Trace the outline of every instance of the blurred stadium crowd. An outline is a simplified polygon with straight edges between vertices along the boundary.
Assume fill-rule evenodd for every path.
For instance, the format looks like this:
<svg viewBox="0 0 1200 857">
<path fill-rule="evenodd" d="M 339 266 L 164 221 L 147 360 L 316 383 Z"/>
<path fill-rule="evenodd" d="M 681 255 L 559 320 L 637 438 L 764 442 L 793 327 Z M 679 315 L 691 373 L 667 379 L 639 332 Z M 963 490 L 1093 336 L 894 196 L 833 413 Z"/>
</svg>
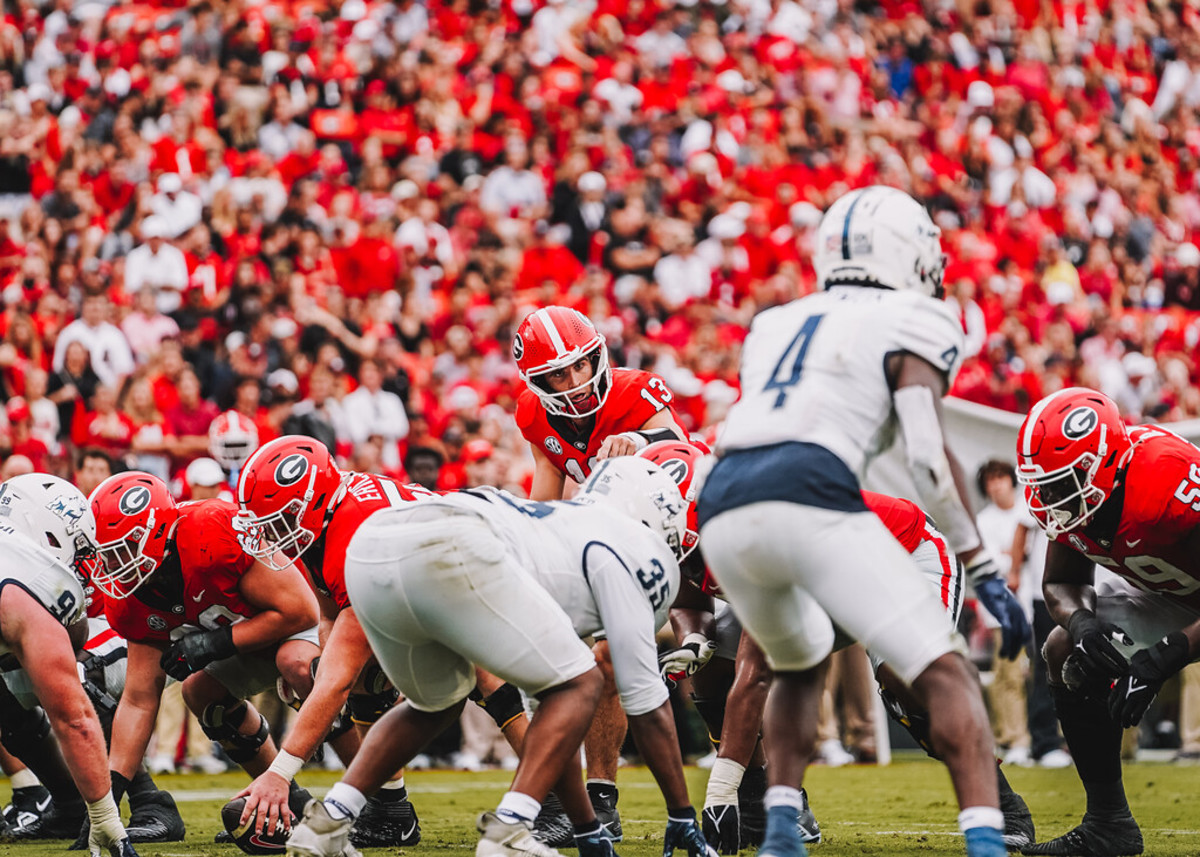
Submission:
<svg viewBox="0 0 1200 857">
<path fill-rule="evenodd" d="M 950 260 L 946 280 L 974 353 L 955 385 L 956 395 L 1016 412 L 1064 384 L 1090 384 L 1114 396 L 1132 419 L 1200 417 L 1200 256 L 1198 11 L 1189 4 L 1124 0 L 721 0 L 450 0 L 107 3 L 103 0 L 4 0 L 0 37 L 0 373 L 7 402 L 4 454 L 22 453 L 38 468 L 65 469 L 72 449 L 95 447 L 148 471 L 175 477 L 206 448 L 211 421 L 230 407 L 254 423 L 260 442 L 289 430 L 321 436 L 353 468 L 402 475 L 418 455 L 441 487 L 528 484 L 531 463 L 511 417 L 518 381 L 508 345 L 527 311 L 554 303 L 578 307 L 598 323 L 618 363 L 652 369 L 669 381 L 690 430 L 713 425 L 736 396 L 739 343 L 754 312 L 812 290 L 811 247 L 821 210 L 845 190 L 882 181 L 910 190 L 934 210 Z"/>
</svg>

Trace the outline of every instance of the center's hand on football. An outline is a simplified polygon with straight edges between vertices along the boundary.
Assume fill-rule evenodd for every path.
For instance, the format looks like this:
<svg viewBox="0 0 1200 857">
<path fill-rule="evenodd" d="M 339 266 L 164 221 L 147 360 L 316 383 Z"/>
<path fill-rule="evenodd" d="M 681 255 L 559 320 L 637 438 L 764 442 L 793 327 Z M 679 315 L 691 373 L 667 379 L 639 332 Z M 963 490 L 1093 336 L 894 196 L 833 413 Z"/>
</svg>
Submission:
<svg viewBox="0 0 1200 857">
<path fill-rule="evenodd" d="M 239 824 L 244 827 L 254 816 L 256 833 L 261 834 L 273 832 L 279 824 L 286 832 L 291 830 L 292 818 L 288 803 L 289 793 L 289 784 L 281 775 L 269 770 L 259 776 L 236 796 L 247 799 Z"/>
</svg>

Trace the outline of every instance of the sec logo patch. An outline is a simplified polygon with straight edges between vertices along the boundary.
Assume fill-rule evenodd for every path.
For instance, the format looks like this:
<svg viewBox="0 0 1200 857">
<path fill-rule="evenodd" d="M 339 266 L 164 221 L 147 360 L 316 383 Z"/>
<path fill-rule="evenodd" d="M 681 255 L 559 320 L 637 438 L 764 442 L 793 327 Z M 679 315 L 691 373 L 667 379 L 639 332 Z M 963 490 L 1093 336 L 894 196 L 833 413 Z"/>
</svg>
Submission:
<svg viewBox="0 0 1200 857">
<path fill-rule="evenodd" d="M 556 437 L 546 437 L 544 443 L 545 448 L 553 455 L 560 455 L 564 452 L 562 446 Z"/>
<path fill-rule="evenodd" d="M 158 631 L 162 631 L 166 630 L 168 626 L 166 621 L 161 617 L 157 615 L 150 615 L 147 619 L 148 626 L 153 630 Z"/>
</svg>

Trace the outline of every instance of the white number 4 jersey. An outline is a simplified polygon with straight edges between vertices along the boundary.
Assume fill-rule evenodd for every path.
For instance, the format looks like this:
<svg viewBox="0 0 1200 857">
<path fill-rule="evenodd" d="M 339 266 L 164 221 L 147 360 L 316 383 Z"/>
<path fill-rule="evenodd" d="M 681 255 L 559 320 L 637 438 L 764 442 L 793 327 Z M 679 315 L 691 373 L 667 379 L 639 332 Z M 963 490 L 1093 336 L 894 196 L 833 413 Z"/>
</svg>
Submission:
<svg viewBox="0 0 1200 857">
<path fill-rule="evenodd" d="M 8 524 L 0 521 L 0 587 L 14 584 L 20 586 L 41 603 L 65 627 L 85 616 L 86 604 L 81 585 L 73 572 L 47 551 L 42 549 L 31 539 Z M 0 654 L 9 654 L 10 648 L 0 639 Z"/>
<path fill-rule="evenodd" d="M 817 444 L 837 454 L 860 478 L 869 459 L 890 446 L 895 434 L 891 390 L 886 370 L 888 356 L 906 351 L 922 358 L 953 380 L 960 364 L 964 342 L 962 326 L 945 302 L 913 292 L 843 285 L 761 313 L 754 319 L 742 353 L 740 400 L 731 408 L 718 442 L 718 452 L 795 441 Z"/>
</svg>

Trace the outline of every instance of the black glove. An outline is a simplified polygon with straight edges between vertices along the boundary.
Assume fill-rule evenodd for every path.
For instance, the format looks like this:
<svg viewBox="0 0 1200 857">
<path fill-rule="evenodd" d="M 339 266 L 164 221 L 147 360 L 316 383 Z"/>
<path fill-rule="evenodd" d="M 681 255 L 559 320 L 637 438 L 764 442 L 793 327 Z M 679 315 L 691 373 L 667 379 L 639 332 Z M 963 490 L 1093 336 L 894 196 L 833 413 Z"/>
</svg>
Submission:
<svg viewBox="0 0 1200 857">
<path fill-rule="evenodd" d="M 999 569 L 993 558 L 986 551 L 980 551 L 965 568 L 966 575 L 974 590 L 979 601 L 998 622 L 1001 632 L 1000 658 L 1014 660 L 1031 639 L 1031 629 L 1021 605 L 999 574 Z"/>
<path fill-rule="evenodd" d="M 1068 658 L 1072 665 L 1072 671 L 1077 671 L 1079 678 L 1067 684 L 1085 684 L 1109 686 L 1113 681 L 1126 675 L 1129 670 L 1129 663 L 1125 657 L 1116 647 L 1116 643 L 1131 647 L 1133 642 L 1124 630 L 1113 624 L 1099 621 L 1093 611 L 1079 608 L 1070 618 L 1067 628 L 1075 644 Z M 1064 663 L 1064 674 L 1068 670 Z"/>
<path fill-rule="evenodd" d="M 702 810 L 702 829 L 706 842 L 714 844 L 720 855 L 736 855 L 740 848 L 740 820 L 739 807 L 736 803 L 706 807 Z"/>
<path fill-rule="evenodd" d="M 160 665 L 167 675 L 179 681 L 185 680 L 189 675 L 202 669 L 209 664 L 238 654 L 233 641 L 232 626 L 228 625 L 214 630 L 192 633 L 174 642 L 163 654 L 160 660 Z"/>
<path fill-rule="evenodd" d="M 1177 631 L 1165 637 L 1152 647 L 1135 652 L 1130 661 L 1130 672 L 1115 683 L 1109 694 L 1109 710 L 1113 719 L 1125 729 L 1138 724 L 1166 680 L 1184 668 L 1189 663 L 1189 645 L 1185 634 Z"/>
<path fill-rule="evenodd" d="M 685 848 L 689 857 L 717 857 L 715 850 L 707 844 L 694 810 L 690 806 L 685 808 L 669 810 L 663 849 L 663 857 L 672 857 L 677 846 Z"/>
</svg>

